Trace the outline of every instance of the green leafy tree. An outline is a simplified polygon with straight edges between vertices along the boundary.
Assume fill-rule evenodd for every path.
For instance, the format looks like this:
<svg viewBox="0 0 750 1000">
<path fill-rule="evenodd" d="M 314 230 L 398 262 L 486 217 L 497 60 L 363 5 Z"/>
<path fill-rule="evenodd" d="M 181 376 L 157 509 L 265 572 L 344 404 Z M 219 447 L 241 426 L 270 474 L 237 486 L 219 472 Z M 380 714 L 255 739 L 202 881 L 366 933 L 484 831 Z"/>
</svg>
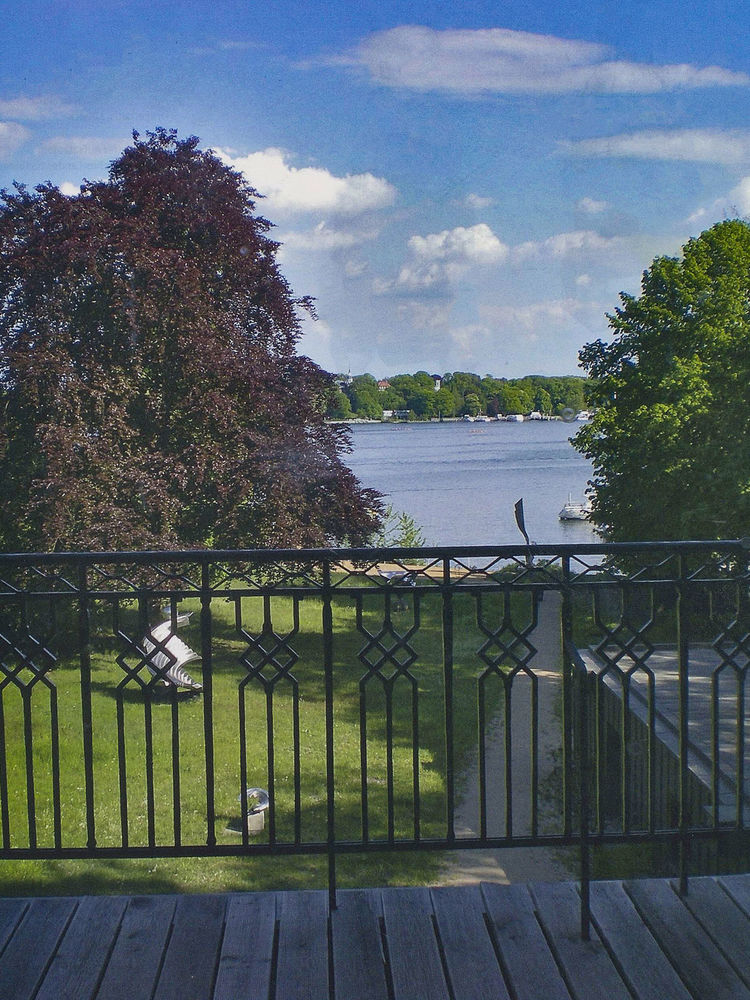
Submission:
<svg viewBox="0 0 750 1000">
<path fill-rule="evenodd" d="M 334 419 L 349 419 L 352 415 L 352 410 L 350 402 L 347 396 L 338 386 L 334 386 L 327 398 L 327 416 Z"/>
<path fill-rule="evenodd" d="M 592 402 L 597 411 L 592 423 L 580 430 L 573 442 L 594 464 L 594 518 L 612 540 L 711 538 L 749 535 L 750 529 L 750 226 L 739 220 L 719 223 L 685 245 L 681 258 L 657 257 L 643 276 L 641 297 L 621 294 L 621 307 L 608 317 L 614 336 L 608 344 L 598 340 L 585 346 L 580 355 L 583 367 L 593 379 Z"/>
<path fill-rule="evenodd" d="M 0 194 L 0 540 L 4 550 L 280 546 L 313 546 L 369 536 L 376 525 L 377 496 L 361 488 L 340 457 L 348 445 L 347 430 L 326 425 L 324 415 L 331 378 L 295 350 L 300 335 L 299 310 L 311 308 L 309 300 L 295 298 L 276 264 L 277 245 L 268 237 L 269 223 L 255 213 L 255 191 L 211 153 L 199 150 L 198 141 L 161 129 L 135 140 L 111 166 L 107 180 L 85 184 L 79 196 L 67 197 L 51 184 L 30 191 L 21 185 Z"/>
<path fill-rule="evenodd" d="M 378 420 L 382 418 L 383 405 L 381 394 L 378 389 L 377 381 L 371 374 L 364 374 L 354 378 L 347 391 L 353 413 L 359 418 Z"/>
<path fill-rule="evenodd" d="M 462 412 L 471 416 L 477 416 L 481 411 L 480 396 L 476 393 L 469 393 L 465 396 L 464 403 Z"/>
<path fill-rule="evenodd" d="M 534 409 L 544 414 L 548 414 L 552 412 L 553 407 L 551 394 L 543 386 L 539 386 L 536 391 L 534 398 Z"/>
<path fill-rule="evenodd" d="M 455 398 L 448 388 L 442 387 L 434 394 L 434 414 L 446 417 L 454 416 L 456 411 L 455 406 Z"/>
<path fill-rule="evenodd" d="M 384 510 L 380 527 L 371 540 L 371 544 L 376 547 L 393 547 L 418 548 L 425 546 L 425 539 L 423 530 L 413 517 L 405 512 L 396 510 L 389 503 Z"/>
</svg>

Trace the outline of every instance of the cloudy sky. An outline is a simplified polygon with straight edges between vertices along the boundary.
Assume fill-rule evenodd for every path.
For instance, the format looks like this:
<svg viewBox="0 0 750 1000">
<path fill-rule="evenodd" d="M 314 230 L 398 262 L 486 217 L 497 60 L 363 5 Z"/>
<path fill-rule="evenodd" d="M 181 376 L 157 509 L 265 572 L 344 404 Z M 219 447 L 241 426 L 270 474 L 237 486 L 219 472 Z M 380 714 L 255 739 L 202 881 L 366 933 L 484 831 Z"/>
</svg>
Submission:
<svg viewBox="0 0 750 1000">
<path fill-rule="evenodd" d="M 160 125 L 195 136 L 244 173 L 264 198 L 259 209 L 276 225 L 281 264 L 296 293 L 316 296 L 319 320 L 306 324 L 301 349 L 329 370 L 374 373 L 468 370 L 500 376 L 574 373 L 581 344 L 607 333 L 605 312 L 615 307 L 620 289 L 637 293 L 641 273 L 656 254 L 675 254 L 686 240 L 720 219 L 750 214 L 750 10 L 746 0 L 514 0 L 321 2 L 317 0 L 5 0 L 0 38 L 0 187 L 49 180 L 74 193 L 83 179 L 105 177 L 108 162 L 126 146 L 132 133 Z"/>
</svg>

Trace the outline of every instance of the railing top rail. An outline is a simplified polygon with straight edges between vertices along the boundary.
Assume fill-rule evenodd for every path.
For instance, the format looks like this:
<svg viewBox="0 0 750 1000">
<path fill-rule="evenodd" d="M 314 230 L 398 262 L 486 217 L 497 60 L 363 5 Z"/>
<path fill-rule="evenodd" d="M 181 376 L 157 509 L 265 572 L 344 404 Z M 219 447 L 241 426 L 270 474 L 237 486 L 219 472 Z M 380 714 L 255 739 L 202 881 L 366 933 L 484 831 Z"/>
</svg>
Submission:
<svg viewBox="0 0 750 1000">
<path fill-rule="evenodd" d="M 0 563 L 22 564 L 52 562 L 57 563 L 147 563 L 157 559 L 178 562 L 252 561 L 256 562 L 346 560 L 356 562 L 414 559 L 464 559 L 482 557 L 566 556 L 669 551 L 677 552 L 720 551 L 750 552 L 750 537 L 737 539 L 591 543 L 513 544 L 470 546 L 322 548 L 316 549 L 208 549 L 133 551 L 0 553 Z"/>
</svg>

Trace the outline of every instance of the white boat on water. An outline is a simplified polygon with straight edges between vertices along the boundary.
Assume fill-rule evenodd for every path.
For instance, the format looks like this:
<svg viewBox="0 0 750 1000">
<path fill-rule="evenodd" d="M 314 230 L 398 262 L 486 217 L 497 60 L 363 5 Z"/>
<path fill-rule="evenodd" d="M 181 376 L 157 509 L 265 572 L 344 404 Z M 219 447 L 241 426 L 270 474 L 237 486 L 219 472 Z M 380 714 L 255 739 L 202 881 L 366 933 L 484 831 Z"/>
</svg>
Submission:
<svg viewBox="0 0 750 1000">
<path fill-rule="evenodd" d="M 592 511 L 590 502 L 587 499 L 582 502 L 574 501 L 570 493 L 567 501 L 559 513 L 559 520 L 587 520 L 590 516 Z"/>
</svg>

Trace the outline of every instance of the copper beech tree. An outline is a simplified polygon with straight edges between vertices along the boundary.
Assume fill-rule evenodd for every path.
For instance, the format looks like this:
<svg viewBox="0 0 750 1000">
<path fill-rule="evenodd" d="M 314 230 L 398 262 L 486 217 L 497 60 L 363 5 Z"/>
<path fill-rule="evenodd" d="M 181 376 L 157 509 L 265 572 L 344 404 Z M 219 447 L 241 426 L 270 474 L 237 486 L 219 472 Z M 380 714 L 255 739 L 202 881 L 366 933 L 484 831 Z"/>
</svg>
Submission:
<svg viewBox="0 0 750 1000">
<path fill-rule="evenodd" d="M 135 140 L 110 167 L 107 181 L 84 183 L 78 196 L 68 197 L 51 185 L 2 192 L 0 203 L 0 544 L 6 552 L 208 547 L 307 547 L 366 540 L 378 525 L 379 495 L 362 488 L 340 457 L 349 445 L 345 430 L 325 424 L 324 412 L 331 379 L 310 360 L 297 354 L 301 310 L 312 308 L 309 300 L 295 298 L 275 261 L 278 244 L 269 238 L 270 223 L 255 213 L 256 191 L 194 138 L 179 139 L 174 132 L 161 129 Z"/>
</svg>

